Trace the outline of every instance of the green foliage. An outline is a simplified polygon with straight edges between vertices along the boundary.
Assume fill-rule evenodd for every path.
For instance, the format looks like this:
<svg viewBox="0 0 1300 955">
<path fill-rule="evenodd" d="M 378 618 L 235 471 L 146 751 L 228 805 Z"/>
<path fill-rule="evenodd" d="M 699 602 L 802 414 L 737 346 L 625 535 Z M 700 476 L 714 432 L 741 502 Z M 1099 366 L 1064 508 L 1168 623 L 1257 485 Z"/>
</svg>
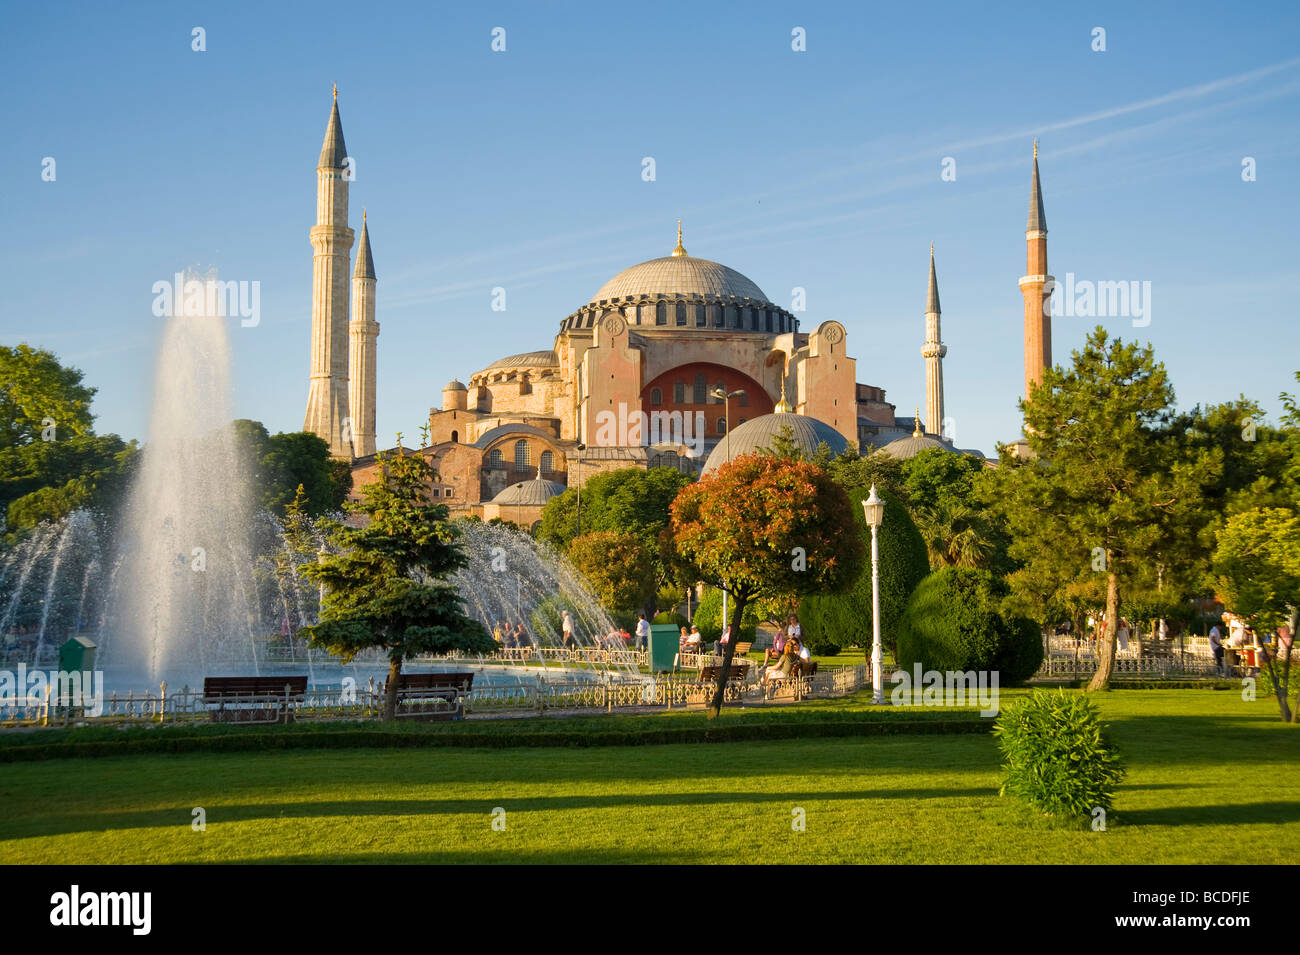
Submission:
<svg viewBox="0 0 1300 955">
<path fill-rule="evenodd" d="M 252 466 L 256 494 L 260 505 L 281 516 L 301 486 L 305 496 L 305 513 L 313 517 L 339 511 L 351 487 L 351 472 L 349 462 L 331 459 L 328 443 L 318 436 L 308 432 L 293 432 L 270 435 L 260 422 L 240 419 L 231 423 L 237 446 Z"/>
<path fill-rule="evenodd" d="M 1288 621 L 1295 607 L 1300 607 L 1300 512 L 1287 508 L 1256 508 L 1231 516 L 1218 536 L 1218 544 L 1213 560 L 1224 602 L 1232 611 L 1255 619 L 1257 627 L 1267 632 Z"/>
<path fill-rule="evenodd" d="M 1004 708 L 995 725 L 994 734 L 1003 755 L 1005 778 L 999 793 L 1014 795 L 1047 814 L 1088 820 L 1096 807 L 1109 811 L 1124 770 L 1091 700 L 1079 694 L 1035 690 L 1027 699 Z"/>
<path fill-rule="evenodd" d="M 860 502 L 869 496 L 870 486 L 860 486 L 848 490 L 852 518 L 862 544 L 864 558 L 848 589 L 838 594 L 805 596 L 799 606 L 800 621 L 806 642 L 814 652 L 827 653 L 830 646 L 870 645 L 872 641 L 872 586 L 870 560 L 870 534 Z M 895 494 L 877 488 L 878 495 L 885 503 L 884 517 L 878 532 L 880 597 L 882 643 L 892 649 L 896 644 L 898 624 L 911 593 L 930 570 L 926 547 L 906 507 Z"/>
<path fill-rule="evenodd" d="M 581 618 L 577 604 L 570 598 L 562 594 L 554 594 L 539 602 L 529 616 L 530 636 L 541 646 L 559 646 L 563 638 L 562 615 L 567 609 L 573 623 L 575 637 L 581 636 Z"/>
<path fill-rule="evenodd" d="M 595 531 L 574 539 L 570 545 L 568 556 L 575 566 L 586 578 L 594 594 L 608 612 L 624 625 L 635 621 L 637 611 L 651 611 L 656 593 L 653 555 L 641 537 L 631 533 L 612 531 Z"/>
<path fill-rule="evenodd" d="M 651 622 L 654 624 L 671 624 L 677 628 L 685 627 L 689 628 L 690 624 L 686 617 L 679 613 L 668 611 L 664 611 L 657 614 Z"/>
<path fill-rule="evenodd" d="M 457 531 L 447 519 L 447 507 L 426 500 L 432 470 L 420 455 L 400 454 L 382 459 L 387 477 L 364 487 L 361 502 L 349 509 L 370 518 L 364 527 L 354 528 L 332 521 L 326 522 L 335 553 L 302 568 L 309 579 L 327 588 L 319 624 L 302 629 L 313 645 L 349 660 L 365 647 L 381 646 L 396 667 L 409 655 L 458 651 L 487 654 L 497 649 L 491 635 L 477 622 L 465 616 L 460 596 L 443 578 L 468 563 L 458 543 Z"/>
<path fill-rule="evenodd" d="M 692 618 L 692 623 L 698 627 L 705 642 L 713 642 L 719 640 L 723 631 L 722 622 L 722 590 L 717 588 L 708 588 L 701 598 Z M 744 608 L 739 641 L 754 641 L 757 627 L 762 620 L 757 603 L 750 603 Z"/>
<path fill-rule="evenodd" d="M 628 468 L 599 473 L 583 479 L 581 489 L 581 524 L 583 532 L 614 531 L 633 534 L 643 539 L 648 547 L 653 547 L 660 530 L 668 524 L 671 504 L 681 489 L 690 483 L 690 478 L 674 469 L 660 467 L 651 469 Z M 577 534 L 577 487 L 572 487 L 548 501 L 543 511 L 538 537 L 565 551 Z"/>
<path fill-rule="evenodd" d="M 82 385 L 83 373 L 77 369 L 60 365 L 54 353 L 21 344 L 15 347 L 0 346 L 0 452 L 44 440 L 44 435 L 51 426 L 55 429 L 54 440 L 92 434 L 90 406 L 96 390 Z"/>
<path fill-rule="evenodd" d="M 911 596 L 899 626 L 896 659 L 900 669 L 909 670 L 918 662 L 923 670 L 948 671 L 999 671 L 1002 684 L 1017 684 L 1032 677 L 1043 661 L 1042 633 L 1036 624 L 1024 618 L 1005 619 L 999 610 L 1008 588 L 987 572 L 943 566 L 920 582 Z"/>
</svg>

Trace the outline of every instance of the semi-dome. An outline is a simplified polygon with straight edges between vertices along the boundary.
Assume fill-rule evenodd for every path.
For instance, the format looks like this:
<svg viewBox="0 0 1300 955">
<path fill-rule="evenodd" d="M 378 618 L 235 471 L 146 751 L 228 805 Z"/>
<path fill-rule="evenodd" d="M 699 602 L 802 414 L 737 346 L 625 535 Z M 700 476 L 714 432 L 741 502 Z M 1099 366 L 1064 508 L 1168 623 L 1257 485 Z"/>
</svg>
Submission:
<svg viewBox="0 0 1300 955">
<path fill-rule="evenodd" d="M 757 303 L 770 302 L 764 292 L 750 279 L 733 269 L 713 261 L 682 254 L 653 259 L 625 269 L 606 282 L 592 298 L 591 304 L 618 299 L 635 299 L 641 296 L 678 296 L 711 299 L 748 298 Z"/>
<path fill-rule="evenodd" d="M 453 379 L 444 386 L 443 391 L 467 391 L 467 386 L 457 379 Z"/>
<path fill-rule="evenodd" d="M 565 491 L 565 485 L 556 482 L 539 479 L 533 479 L 508 486 L 495 496 L 490 503 L 499 506 L 543 506 L 553 497 Z"/>
<path fill-rule="evenodd" d="M 790 413 L 776 412 L 755 418 L 736 427 L 731 434 L 729 443 L 731 460 L 749 453 L 770 450 L 776 438 L 788 427 L 793 444 L 807 454 L 813 454 L 823 442 L 836 454 L 843 452 L 847 446 L 847 439 L 830 425 L 809 416 Z M 710 474 L 727 461 L 728 442 L 724 437 L 709 455 L 702 472 L 702 476 Z"/>
</svg>

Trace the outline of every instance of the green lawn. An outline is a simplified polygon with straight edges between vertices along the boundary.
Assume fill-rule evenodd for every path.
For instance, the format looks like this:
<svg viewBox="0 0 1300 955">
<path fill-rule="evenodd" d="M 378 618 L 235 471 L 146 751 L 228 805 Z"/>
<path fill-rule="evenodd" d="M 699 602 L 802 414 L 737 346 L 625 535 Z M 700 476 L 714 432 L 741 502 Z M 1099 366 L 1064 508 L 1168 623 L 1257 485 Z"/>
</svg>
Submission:
<svg viewBox="0 0 1300 955">
<path fill-rule="evenodd" d="M 708 862 L 804 862 L 1291 863 L 1300 840 L 1300 806 L 1293 783 L 1300 765 L 1300 729 L 1279 723 L 1272 701 L 1245 703 L 1235 691 L 1114 691 L 1098 700 L 1130 768 L 1105 833 L 1062 827 L 997 794 L 1000 761 L 990 736 L 918 736 L 599 748 L 347 750 L 141 756 L 5 764 L 0 769 L 0 862 Z M 862 707 L 860 698 L 802 705 L 790 716 Z M 207 832 L 191 831 L 191 807 L 206 809 Z M 505 808 L 505 831 L 492 830 L 493 808 Z M 806 815 L 806 832 L 791 829 L 796 806 Z"/>
</svg>

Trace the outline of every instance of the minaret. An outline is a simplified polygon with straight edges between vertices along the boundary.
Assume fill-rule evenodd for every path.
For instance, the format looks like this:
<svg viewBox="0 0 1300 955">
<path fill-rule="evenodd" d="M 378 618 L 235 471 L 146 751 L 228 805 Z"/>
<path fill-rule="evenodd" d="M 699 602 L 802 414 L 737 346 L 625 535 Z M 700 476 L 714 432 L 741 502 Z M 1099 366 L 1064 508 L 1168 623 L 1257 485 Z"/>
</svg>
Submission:
<svg viewBox="0 0 1300 955">
<path fill-rule="evenodd" d="M 358 245 L 357 258 L 352 280 L 351 320 L 349 326 L 349 415 L 351 419 L 354 453 L 358 457 L 375 454 L 376 384 L 376 342 L 380 325 L 375 321 L 376 279 L 365 212 L 363 208 L 363 224 Z"/>
<path fill-rule="evenodd" d="M 921 352 L 926 364 L 926 390 L 927 412 L 926 419 L 931 433 L 941 437 L 944 418 L 942 359 L 946 354 L 946 347 L 941 341 L 940 317 L 941 313 L 934 259 L 934 249 L 931 243 L 929 279 L 926 308 L 926 337 Z"/>
<path fill-rule="evenodd" d="M 1024 345 L 1025 399 L 1029 398 L 1032 388 L 1041 382 L 1044 370 L 1052 365 L 1050 313 L 1044 300 L 1045 286 L 1049 295 L 1055 279 L 1047 273 L 1047 229 L 1040 182 L 1037 153 L 1037 140 L 1035 140 L 1030 202 L 1026 232 L 1027 250 L 1027 274 L 1019 280 L 1024 302 Z"/>
<path fill-rule="evenodd" d="M 337 103 L 337 90 L 334 86 L 334 102 L 317 168 L 318 195 L 316 225 L 309 231 L 314 254 L 309 395 L 303 430 L 314 433 L 327 441 L 333 456 L 343 458 L 353 457 L 348 404 L 348 292 L 349 260 L 355 233 L 348 226 L 348 200 L 347 155 Z"/>
</svg>

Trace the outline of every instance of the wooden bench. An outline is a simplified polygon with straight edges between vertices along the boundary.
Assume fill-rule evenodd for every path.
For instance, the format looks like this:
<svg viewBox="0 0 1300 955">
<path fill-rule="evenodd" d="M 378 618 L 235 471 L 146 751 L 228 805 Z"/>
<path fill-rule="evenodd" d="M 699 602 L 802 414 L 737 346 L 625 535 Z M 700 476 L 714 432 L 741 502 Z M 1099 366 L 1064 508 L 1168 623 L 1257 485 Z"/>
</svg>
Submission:
<svg viewBox="0 0 1300 955">
<path fill-rule="evenodd" d="M 747 680 L 749 663 L 733 660 L 728 677 L 725 692 L 725 698 L 732 701 L 742 699 Z M 716 684 L 721 674 L 722 665 L 705 665 L 700 668 L 700 673 L 697 683 L 702 685 L 707 684 Z"/>
<path fill-rule="evenodd" d="M 396 717 L 428 721 L 460 719 L 464 718 L 464 697 L 471 692 L 474 674 L 470 672 L 435 672 L 431 673 L 401 673 L 398 678 Z"/>
<path fill-rule="evenodd" d="M 302 702 L 305 698 L 308 676 L 205 677 L 202 702 L 217 708 L 208 710 L 211 722 L 266 723 L 288 723 L 293 721 L 293 711 L 290 704 Z"/>
</svg>

